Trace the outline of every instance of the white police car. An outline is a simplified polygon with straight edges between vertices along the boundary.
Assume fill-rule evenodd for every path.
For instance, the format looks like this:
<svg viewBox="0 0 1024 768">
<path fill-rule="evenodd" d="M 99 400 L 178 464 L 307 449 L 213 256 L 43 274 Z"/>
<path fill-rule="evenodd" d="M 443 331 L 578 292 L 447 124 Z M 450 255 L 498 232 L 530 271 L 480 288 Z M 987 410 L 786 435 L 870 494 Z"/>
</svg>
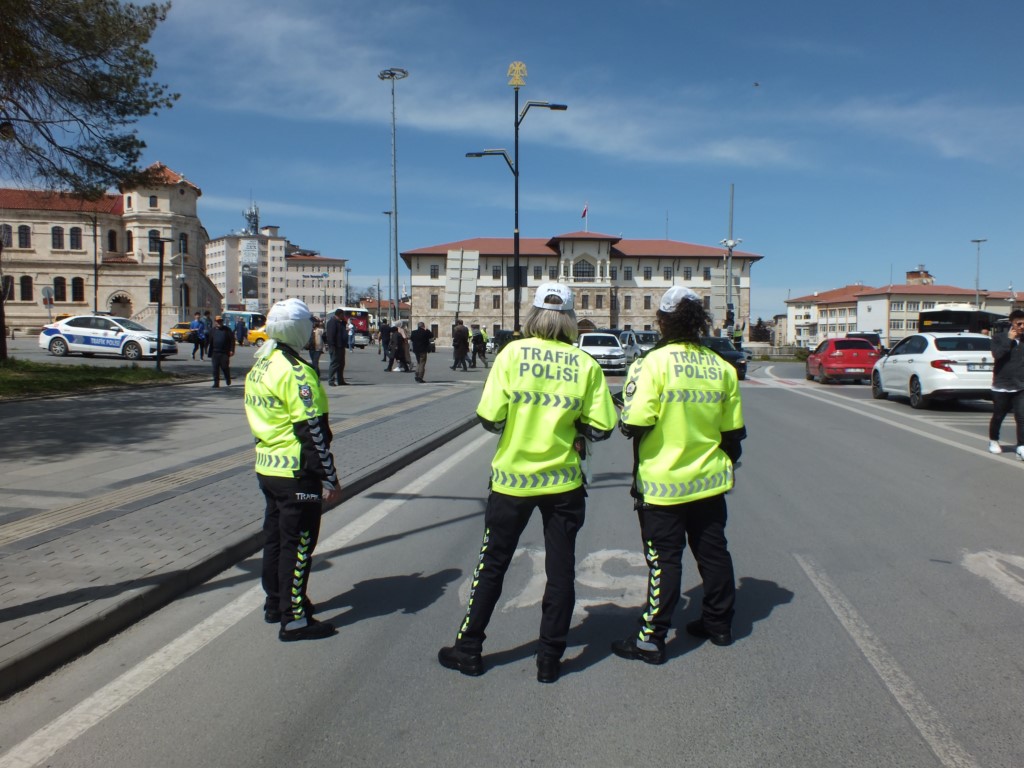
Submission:
<svg viewBox="0 0 1024 768">
<path fill-rule="evenodd" d="M 100 315 L 84 315 L 67 318 L 43 327 L 39 337 L 39 346 L 56 356 L 65 356 L 70 353 L 95 354 L 114 354 L 132 360 L 155 356 L 157 352 L 157 337 L 155 332 L 136 322 L 126 318 Z M 175 340 L 163 334 L 160 347 L 162 356 L 178 354 Z"/>
</svg>

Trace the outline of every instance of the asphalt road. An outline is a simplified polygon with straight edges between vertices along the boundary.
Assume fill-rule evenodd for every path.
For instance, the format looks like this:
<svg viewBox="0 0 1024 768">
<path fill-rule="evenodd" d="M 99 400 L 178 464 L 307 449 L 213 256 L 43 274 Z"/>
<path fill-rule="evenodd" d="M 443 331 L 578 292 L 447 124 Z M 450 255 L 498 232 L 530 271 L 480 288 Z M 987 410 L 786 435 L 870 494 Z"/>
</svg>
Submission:
<svg viewBox="0 0 1024 768">
<path fill-rule="evenodd" d="M 453 639 L 480 539 L 487 467 L 495 439 L 475 429 L 327 517 L 310 594 L 341 631 L 332 640 L 284 645 L 262 621 L 257 559 L 247 561 L 0 706 L 0 768 L 11 766 L 453 766 L 486 765 L 597 766 L 1024 766 L 1020 699 L 1024 654 L 1019 638 L 1024 610 L 1024 528 L 1020 524 L 1019 490 L 1024 463 L 986 452 L 984 403 L 916 413 L 904 401 L 872 402 L 868 386 L 827 386 L 803 381 L 802 367 L 760 364 L 743 389 L 749 437 L 730 503 L 729 535 L 739 582 L 735 645 L 723 649 L 676 634 L 663 667 L 614 658 L 607 644 L 633 630 L 645 582 L 636 523 L 628 498 L 629 445 L 619 434 L 597 448 L 586 524 L 578 545 L 578 609 L 562 680 L 551 686 L 537 684 L 532 654 L 539 621 L 543 547 L 538 518 L 529 525 L 489 632 L 486 675 L 472 679 L 439 667 L 435 652 Z M 677 627 L 698 614 L 699 580 L 688 555 Z"/>
</svg>

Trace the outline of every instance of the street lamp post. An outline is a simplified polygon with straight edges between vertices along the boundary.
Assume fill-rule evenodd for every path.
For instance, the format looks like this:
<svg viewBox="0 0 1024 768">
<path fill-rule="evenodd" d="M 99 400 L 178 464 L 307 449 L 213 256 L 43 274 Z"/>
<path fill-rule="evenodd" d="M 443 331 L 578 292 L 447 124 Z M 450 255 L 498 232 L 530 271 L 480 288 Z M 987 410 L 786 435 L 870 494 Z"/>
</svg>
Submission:
<svg viewBox="0 0 1024 768">
<path fill-rule="evenodd" d="M 401 68 L 392 67 L 381 71 L 378 75 L 379 79 L 391 81 L 392 123 L 392 207 L 390 215 L 392 245 L 389 249 L 389 272 L 393 260 L 395 289 L 394 295 L 397 300 L 398 288 L 398 223 L 396 129 L 395 81 L 408 77 L 408 71 Z M 392 286 L 389 285 L 389 293 Z"/>
<path fill-rule="evenodd" d="M 987 239 L 973 239 L 970 241 L 976 245 L 976 277 L 975 281 L 976 293 L 976 309 L 980 309 L 980 248 L 981 244 L 987 242 Z"/>
<path fill-rule="evenodd" d="M 508 84 L 514 88 L 514 155 L 512 159 L 504 149 L 495 149 L 466 153 L 466 157 L 481 157 L 487 155 L 500 155 L 504 157 L 514 177 L 514 211 L 513 254 L 514 330 L 520 330 L 520 300 L 522 284 L 520 266 L 519 194 L 519 130 L 522 122 L 531 107 L 543 108 L 555 111 L 565 111 L 568 107 L 564 104 L 554 104 L 543 101 L 527 101 L 521 112 L 519 105 L 519 88 L 524 86 L 527 73 L 525 63 L 517 61 L 510 64 L 507 74 L 509 78 Z"/>
<path fill-rule="evenodd" d="M 388 249 L 387 253 L 388 273 L 388 292 L 389 304 L 393 305 L 391 301 L 392 297 L 392 222 L 393 212 L 389 210 L 382 213 L 388 216 L 389 225 L 388 226 Z M 389 306 L 388 318 L 393 320 L 391 307 Z M 379 305 L 380 297 L 378 291 L 378 314 L 380 309 Z"/>
<path fill-rule="evenodd" d="M 163 297 L 163 290 L 165 243 L 174 241 L 169 238 L 157 238 L 158 246 L 158 276 L 156 346 L 155 364 L 156 370 L 161 371 L 162 345 L 162 319 Z"/>
</svg>

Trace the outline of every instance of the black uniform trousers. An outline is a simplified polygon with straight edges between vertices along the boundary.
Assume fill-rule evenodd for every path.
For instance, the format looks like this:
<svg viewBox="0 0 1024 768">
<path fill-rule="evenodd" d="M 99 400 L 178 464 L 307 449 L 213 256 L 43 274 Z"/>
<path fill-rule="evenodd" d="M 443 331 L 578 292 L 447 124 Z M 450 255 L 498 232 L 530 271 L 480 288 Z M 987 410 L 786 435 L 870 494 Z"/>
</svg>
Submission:
<svg viewBox="0 0 1024 768">
<path fill-rule="evenodd" d="M 730 630 L 734 612 L 735 596 L 734 570 L 725 535 L 727 511 L 724 493 L 691 502 L 670 506 L 640 505 L 638 511 L 645 558 L 649 569 L 648 601 L 641 619 L 640 640 L 661 646 L 670 627 L 672 615 L 680 599 L 682 568 L 682 554 L 686 546 L 687 538 L 703 582 L 702 620 L 709 631 L 717 633 Z"/>
<path fill-rule="evenodd" d="M 340 346 L 330 345 L 328 349 L 330 356 L 330 360 L 328 374 L 328 384 L 339 384 L 344 382 L 345 354 L 345 346 Z"/>
<path fill-rule="evenodd" d="M 263 527 L 265 539 L 262 564 L 262 586 L 267 596 L 265 607 L 280 610 L 283 624 L 309 617 L 306 611 L 306 597 L 313 552 L 318 540 L 322 507 L 322 482 L 319 477 L 307 475 L 291 478 L 258 475 L 259 483 L 266 500 L 265 518 Z"/>
<path fill-rule="evenodd" d="M 1008 392 L 992 391 L 993 410 L 989 427 L 989 439 L 998 442 L 1000 430 L 1004 419 L 1009 412 L 1013 411 L 1016 427 L 1016 446 L 1024 445 L 1024 392 Z"/>
<path fill-rule="evenodd" d="M 223 374 L 226 384 L 230 385 L 231 381 L 230 368 L 229 369 L 230 357 L 229 352 L 224 352 L 214 351 L 210 353 L 210 358 L 212 365 L 214 386 L 219 386 L 221 374 Z"/>
<path fill-rule="evenodd" d="M 527 497 L 516 497 L 492 491 L 488 498 L 485 516 L 485 530 L 479 560 L 474 573 L 466 616 L 457 635 L 456 646 L 464 652 L 481 653 L 485 631 L 501 593 L 504 576 L 511 562 L 521 536 L 535 508 L 539 508 L 542 516 L 545 545 L 545 567 L 547 582 L 543 596 L 538 654 L 560 658 L 565 650 L 575 602 L 575 543 L 577 535 L 584 523 L 586 491 L 581 487 L 568 492 Z"/>
</svg>

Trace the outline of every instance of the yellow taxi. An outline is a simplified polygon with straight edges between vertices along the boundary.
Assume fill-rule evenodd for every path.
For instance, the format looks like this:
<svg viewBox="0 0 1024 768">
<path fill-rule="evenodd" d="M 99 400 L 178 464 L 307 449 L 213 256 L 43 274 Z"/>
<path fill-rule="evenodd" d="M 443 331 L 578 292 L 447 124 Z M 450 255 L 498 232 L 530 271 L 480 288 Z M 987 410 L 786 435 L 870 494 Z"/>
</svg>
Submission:
<svg viewBox="0 0 1024 768">
<path fill-rule="evenodd" d="M 252 345 L 258 348 L 262 346 L 269 338 L 265 330 L 265 326 L 259 328 L 251 329 L 248 332 L 247 342 Z"/>
<path fill-rule="evenodd" d="M 190 322 L 179 322 L 170 328 L 167 333 L 178 342 L 186 342 L 190 329 Z"/>
</svg>

